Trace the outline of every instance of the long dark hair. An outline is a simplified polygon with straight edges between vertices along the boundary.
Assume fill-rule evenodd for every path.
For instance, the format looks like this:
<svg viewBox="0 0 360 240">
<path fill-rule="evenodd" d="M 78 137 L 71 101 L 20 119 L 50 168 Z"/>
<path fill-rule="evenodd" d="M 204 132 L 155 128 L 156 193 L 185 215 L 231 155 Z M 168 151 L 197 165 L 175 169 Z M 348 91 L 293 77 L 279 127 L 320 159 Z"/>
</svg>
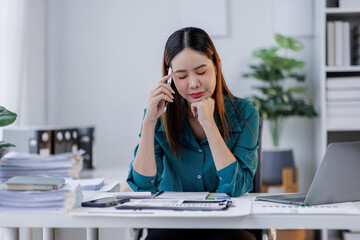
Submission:
<svg viewBox="0 0 360 240">
<path fill-rule="evenodd" d="M 221 69 L 221 63 L 215 47 L 209 35 L 203 29 L 192 27 L 188 27 L 176 31 L 167 40 L 165 47 L 163 59 L 163 76 L 167 75 L 172 59 L 180 52 L 184 49 L 187 48 L 197 51 L 207 56 L 213 63 L 216 69 L 216 86 L 212 97 L 215 101 L 215 113 L 217 117 L 219 126 L 219 130 L 223 138 L 226 139 L 229 137 L 228 125 L 228 119 L 225 110 L 223 96 L 228 96 L 232 104 L 235 106 L 233 99 L 233 95 L 228 88 L 225 82 Z M 182 124 L 186 115 L 186 110 L 187 104 L 182 102 L 181 97 L 173 82 L 171 87 L 175 90 L 174 102 L 167 105 L 167 111 L 162 116 L 162 120 L 164 127 L 167 140 L 171 150 L 175 154 L 178 147 L 181 147 L 180 140 Z"/>
</svg>

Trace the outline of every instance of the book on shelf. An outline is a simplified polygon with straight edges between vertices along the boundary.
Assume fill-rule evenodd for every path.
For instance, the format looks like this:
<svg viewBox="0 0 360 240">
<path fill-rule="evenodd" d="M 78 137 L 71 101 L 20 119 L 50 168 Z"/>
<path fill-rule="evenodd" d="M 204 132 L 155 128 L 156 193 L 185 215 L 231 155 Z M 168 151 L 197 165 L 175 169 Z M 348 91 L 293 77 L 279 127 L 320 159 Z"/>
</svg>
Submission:
<svg viewBox="0 0 360 240">
<path fill-rule="evenodd" d="M 351 66 L 351 39 L 350 22 L 346 21 L 328 21 L 327 24 L 327 49 L 326 47 L 327 55 L 327 66 Z"/>
<path fill-rule="evenodd" d="M 354 64 L 356 65 L 360 65 L 360 26 L 359 24 L 355 26 L 352 31 L 353 35 L 353 39 L 354 43 L 353 46 L 353 59 L 352 59 Z"/>
<path fill-rule="evenodd" d="M 328 90 L 326 94 L 327 95 L 327 99 L 328 101 L 345 100 L 360 100 L 360 89 L 358 90 L 338 90 L 330 91 Z"/>
<path fill-rule="evenodd" d="M 11 178 L 5 182 L 5 188 L 8 190 L 56 190 L 60 188 L 64 184 L 65 180 L 64 178 L 45 177 L 23 176 L 16 176 Z"/>
<path fill-rule="evenodd" d="M 360 101 L 334 101 L 330 102 L 327 102 L 326 105 L 328 109 L 331 108 L 342 108 L 346 107 L 355 108 L 360 108 Z"/>
<path fill-rule="evenodd" d="M 357 45 L 354 49 L 353 54 L 355 55 L 353 56 L 357 58 L 360 57 L 360 47 L 358 46 Z M 360 37 L 356 39 L 358 39 L 358 41 L 360 41 Z"/>
<path fill-rule="evenodd" d="M 335 65 L 338 66 L 342 66 L 344 65 L 343 58 L 343 22 L 341 21 L 336 21 L 334 22 L 335 30 Z"/>
<path fill-rule="evenodd" d="M 343 65 L 346 66 L 350 66 L 351 64 L 351 58 L 350 51 L 351 53 L 350 40 L 350 22 L 345 22 L 347 21 L 343 22 Z"/>
<path fill-rule="evenodd" d="M 339 3 L 338 0 L 326 0 L 326 7 L 330 8 L 331 7 L 339 7 Z"/>
<path fill-rule="evenodd" d="M 345 116 L 336 116 L 338 117 L 331 116 L 327 116 L 326 122 L 327 120 L 327 125 L 326 125 L 328 130 L 338 131 L 341 130 L 350 130 L 359 129 L 360 131 L 360 116 L 358 117 L 357 117 L 351 116 L 353 117 Z"/>
<path fill-rule="evenodd" d="M 350 117 L 360 117 L 360 107 L 348 107 L 344 106 L 343 108 L 328 108 L 327 111 L 327 115 L 330 117 Z"/>
<path fill-rule="evenodd" d="M 358 77 L 333 77 L 327 78 L 326 85 L 328 89 L 350 89 L 359 88 L 360 90 L 360 76 Z"/>
<path fill-rule="evenodd" d="M 354 32 L 354 36 L 357 37 L 359 36 L 360 32 L 360 24 L 356 25 L 353 29 L 355 30 L 353 30 Z"/>
<path fill-rule="evenodd" d="M 334 22 L 329 22 L 331 21 L 327 22 L 327 65 L 330 66 L 334 66 L 335 64 L 335 44 L 334 39 L 335 41 L 335 35 Z"/>
</svg>

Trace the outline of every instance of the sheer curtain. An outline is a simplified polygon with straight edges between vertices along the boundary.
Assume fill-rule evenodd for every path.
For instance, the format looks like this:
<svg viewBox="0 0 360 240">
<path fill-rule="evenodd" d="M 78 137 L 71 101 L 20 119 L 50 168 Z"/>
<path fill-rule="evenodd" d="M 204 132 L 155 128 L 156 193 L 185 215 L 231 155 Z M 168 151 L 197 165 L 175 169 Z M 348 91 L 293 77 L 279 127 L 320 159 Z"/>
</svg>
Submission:
<svg viewBox="0 0 360 240">
<path fill-rule="evenodd" d="M 46 89 L 45 80 L 45 7 L 46 7 L 45 0 L 0 0 L 0 105 L 18 114 L 18 120 L 13 124 L 20 125 L 31 125 L 44 124 L 46 119 L 45 112 Z M 31 239 L 31 229 L 24 228 L 19 231 L 23 239 Z M 0 229 L 0 240 L 4 239 L 9 230 Z M 2 139 L 2 130 L 0 127 L 0 139 Z"/>
<path fill-rule="evenodd" d="M 46 120 L 46 100 L 45 61 L 45 49 L 46 45 L 45 38 L 45 18 L 46 0 L 0 0 L 0 100 L 0 105 L 5 107 L 18 114 L 18 118 L 15 124 L 20 125 L 34 125 L 45 124 Z"/>
<path fill-rule="evenodd" d="M 38 125 L 46 123 L 46 103 L 45 60 L 45 18 L 46 0 L 0 0 L 0 105 L 18 114 L 18 120 L 13 124 L 20 125 Z M 31 239 L 31 229 L 24 228 L 19 231 L 23 239 Z M 0 228 L 0 240 L 4 239 L 7 231 Z M 2 130 L 0 127 L 0 141 L 2 138 Z"/>
</svg>

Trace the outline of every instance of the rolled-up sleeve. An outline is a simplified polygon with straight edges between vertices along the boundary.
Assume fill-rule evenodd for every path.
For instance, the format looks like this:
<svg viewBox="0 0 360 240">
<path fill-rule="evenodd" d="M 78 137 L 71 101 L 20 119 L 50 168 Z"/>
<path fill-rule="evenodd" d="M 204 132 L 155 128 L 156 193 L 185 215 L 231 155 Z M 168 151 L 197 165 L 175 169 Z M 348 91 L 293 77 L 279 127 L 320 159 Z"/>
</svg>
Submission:
<svg viewBox="0 0 360 240">
<path fill-rule="evenodd" d="M 155 176 L 145 176 L 135 171 L 133 167 L 133 159 L 130 165 L 129 173 L 126 181 L 132 189 L 132 190 L 137 191 L 152 191 L 150 192 L 155 193 L 158 191 L 158 187 L 162 179 L 163 165 L 162 158 L 164 153 L 159 144 L 158 144 L 155 139 L 154 147 L 157 172 Z M 137 145 L 134 152 L 134 157 L 136 156 L 139 145 Z M 141 133 L 140 132 L 139 137 L 141 137 Z M 145 112 L 144 115 L 145 117 Z"/>
<path fill-rule="evenodd" d="M 163 169 L 162 156 L 162 151 L 159 145 L 155 145 L 155 155 L 157 170 L 157 172 L 155 176 L 145 176 L 135 171 L 133 167 L 133 160 L 130 165 L 130 168 L 127 180 L 127 182 L 131 188 L 135 191 L 152 191 L 150 192 L 155 193 L 158 191 L 158 187 L 162 179 L 161 178 L 162 173 Z M 135 150 L 135 152 L 134 156 L 136 156 L 136 151 L 137 153 L 138 145 Z"/>
<path fill-rule="evenodd" d="M 237 197 L 253 189 L 253 178 L 257 169 L 258 159 L 257 153 L 258 143 L 259 118 L 258 111 L 251 104 L 247 108 L 248 113 L 246 117 L 246 122 L 243 127 L 243 128 L 235 142 L 233 149 L 231 150 L 236 159 L 236 161 L 215 173 L 219 176 L 219 183 L 217 192 L 225 193 L 233 197 Z"/>
</svg>

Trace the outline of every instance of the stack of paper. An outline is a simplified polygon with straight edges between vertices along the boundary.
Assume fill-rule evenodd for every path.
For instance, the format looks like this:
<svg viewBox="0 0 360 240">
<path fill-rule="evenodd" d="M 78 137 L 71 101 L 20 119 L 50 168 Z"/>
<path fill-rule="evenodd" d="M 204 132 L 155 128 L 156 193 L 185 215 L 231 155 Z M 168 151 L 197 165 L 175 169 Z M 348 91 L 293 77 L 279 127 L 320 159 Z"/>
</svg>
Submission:
<svg viewBox="0 0 360 240">
<path fill-rule="evenodd" d="M 0 211 L 27 212 L 69 212 L 72 208 L 80 207 L 82 199 L 82 187 L 78 184 L 66 184 L 58 190 L 38 191 L 16 191 L 6 190 L 2 187 L 0 190 Z"/>
<path fill-rule="evenodd" d="M 83 189 L 83 190 L 90 191 L 95 191 L 100 190 L 104 183 L 104 178 L 94 178 L 92 179 L 75 179 L 77 180 L 71 179 L 66 179 L 66 183 L 76 183 L 81 185 Z"/>
<path fill-rule="evenodd" d="M 66 153 L 51 155 L 47 157 L 41 156 L 37 154 L 10 152 L 5 155 L 0 162 L 0 181 L 3 182 L 14 176 L 40 176 L 72 178 L 78 178 L 79 174 L 82 169 L 82 164 L 83 160 L 82 155 L 84 152 L 82 149 L 74 153 Z"/>
<path fill-rule="evenodd" d="M 353 77 L 335 77 L 327 78 L 327 92 L 326 90 L 327 98 L 327 115 L 328 125 L 332 128 L 342 128 L 347 125 L 350 126 L 354 126 L 359 125 L 360 119 L 360 77 L 355 76 Z"/>
</svg>

